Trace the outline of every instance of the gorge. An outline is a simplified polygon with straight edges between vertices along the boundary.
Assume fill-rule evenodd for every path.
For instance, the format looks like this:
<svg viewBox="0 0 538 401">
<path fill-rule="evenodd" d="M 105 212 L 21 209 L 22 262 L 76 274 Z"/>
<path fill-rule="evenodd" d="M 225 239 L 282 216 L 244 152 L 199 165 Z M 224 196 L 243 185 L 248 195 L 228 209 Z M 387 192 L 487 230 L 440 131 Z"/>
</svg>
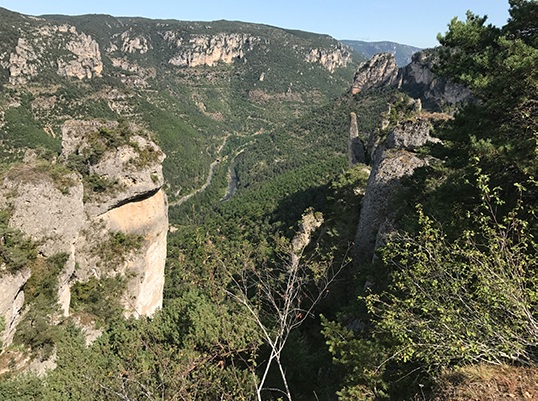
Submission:
<svg viewBox="0 0 538 401">
<path fill-rule="evenodd" d="M 501 29 L 486 24 L 484 18 L 469 14 L 467 21 L 453 20 L 437 48 L 417 51 L 405 66 L 391 53 L 376 53 L 368 59 L 330 36 L 235 21 L 195 22 L 95 15 L 34 17 L 0 9 L 0 137 L 0 399 L 15 400 L 258 399 L 351 400 L 457 400 L 472 393 L 475 399 L 532 399 L 536 394 L 536 194 L 536 62 L 535 1 L 510 1 L 511 21 Z"/>
</svg>

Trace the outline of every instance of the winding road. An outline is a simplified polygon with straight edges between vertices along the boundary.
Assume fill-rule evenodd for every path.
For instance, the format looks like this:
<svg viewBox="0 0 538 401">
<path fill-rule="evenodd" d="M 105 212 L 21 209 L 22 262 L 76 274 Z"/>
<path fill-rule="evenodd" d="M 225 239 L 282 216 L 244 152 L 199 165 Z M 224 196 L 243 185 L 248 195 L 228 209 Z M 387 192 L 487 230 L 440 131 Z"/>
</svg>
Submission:
<svg viewBox="0 0 538 401">
<path fill-rule="evenodd" d="M 203 186 L 191 193 L 169 204 L 169 207 L 180 205 L 198 193 L 203 191 L 210 185 L 213 174 L 214 167 L 220 162 L 220 157 L 213 161 L 210 166 L 208 178 L 206 182 Z M 224 147 L 228 138 L 226 137 L 223 143 L 216 152 L 220 153 Z M 235 192 L 235 187 L 228 198 L 223 200 L 226 200 L 233 195 L 233 192 Z M 234 179 L 232 176 L 232 181 Z M 228 187 L 230 188 L 230 183 Z M 227 194 L 225 198 L 229 195 Z"/>
</svg>

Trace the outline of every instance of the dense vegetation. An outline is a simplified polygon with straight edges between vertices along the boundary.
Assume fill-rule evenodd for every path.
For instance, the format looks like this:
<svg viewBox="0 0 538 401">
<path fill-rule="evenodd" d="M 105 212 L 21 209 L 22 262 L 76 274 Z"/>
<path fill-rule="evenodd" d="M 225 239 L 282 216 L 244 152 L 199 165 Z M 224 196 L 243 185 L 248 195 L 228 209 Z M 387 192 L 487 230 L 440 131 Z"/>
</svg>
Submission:
<svg viewBox="0 0 538 401">
<path fill-rule="evenodd" d="M 536 367 L 537 315 L 536 173 L 538 149 L 537 107 L 538 9 L 537 1 L 511 0 L 509 23 L 500 29 L 484 23 L 487 19 L 470 14 L 465 22 L 454 19 L 443 37 L 437 74 L 470 87 L 478 101 L 462 107 L 453 118 L 436 124 L 434 132 L 444 143 L 420 149 L 432 162 L 407 179 L 408 196 L 397 203 L 400 232 L 392 237 L 372 264 L 350 263 L 349 255 L 368 174 L 363 165 L 347 168 L 347 136 L 350 112 L 357 113 L 361 136 L 369 135 L 388 101 L 401 98 L 386 90 L 353 96 L 345 95 L 293 117 L 292 103 L 278 105 L 279 114 L 270 117 L 274 104 L 255 105 L 240 94 L 251 72 L 235 71 L 242 78 L 229 86 L 189 92 L 204 96 L 206 107 L 227 115 L 226 122 L 205 119 L 202 112 L 173 93 L 190 87 L 169 82 L 170 95 L 154 94 L 134 102 L 165 148 L 175 149 L 181 143 L 189 153 L 203 145 L 211 149 L 194 164 L 184 167 L 191 190 L 200 186 L 203 167 L 216 156 L 218 147 L 227 136 L 210 186 L 181 205 L 170 207 L 170 220 L 180 230 L 170 235 L 164 307 L 151 318 L 124 319 L 110 296 L 121 292 L 125 283 L 119 278 L 89 281 L 73 288 L 73 312 L 95 319 L 104 331 L 92 345 L 86 347 L 81 330 L 68 319 L 55 326 L 34 319 L 55 314 L 42 308 L 54 304 L 54 278 L 65 261 L 66 254 L 35 262 L 35 268 L 48 271 L 30 284 L 28 303 L 35 306 L 25 319 L 19 342 L 47 356 L 55 343 L 58 366 L 43 379 L 21 374 L 0 382 L 0 397 L 7 400 L 66 399 L 88 400 L 130 399 L 331 399 L 336 392 L 341 400 L 424 399 L 437 396 L 440 375 L 479 363 Z M 32 245 L 20 241 L 20 234 L 5 227 L 3 233 L 17 240 L 9 244 L 21 257 L 34 258 Z M 238 185 L 234 197 L 222 203 L 229 166 L 237 173 Z M 136 248 L 139 239 L 111 235 L 111 251 Z M 310 224 L 311 243 L 300 245 L 292 237 Z M 116 24 L 104 15 L 98 19 L 111 30 Z M 221 130 L 211 138 L 200 133 L 213 128 Z M 79 28 L 89 24 L 88 17 L 78 18 Z M 310 38 L 306 33 L 284 32 L 304 39 Z M 230 66 L 221 66 L 220 73 L 228 75 Z M 178 173 L 170 163 L 166 174 Z M 224 30 L 230 23 L 218 22 Z M 178 181 L 172 188 L 188 184 Z M 245 135 L 252 128 L 257 135 Z"/>
<path fill-rule="evenodd" d="M 405 230 L 380 254 L 374 285 L 365 286 L 356 305 L 341 318 L 356 316 L 368 325 L 362 333 L 353 333 L 341 324 L 326 322 L 325 332 L 335 357 L 348 368 L 346 386 L 340 394 L 342 399 L 393 399 L 409 397 L 427 390 L 444 370 L 472 364 L 511 364 L 536 366 L 534 323 L 537 305 L 536 291 L 536 189 L 537 121 L 536 103 L 538 84 L 535 66 L 538 58 L 536 23 L 538 4 L 534 1 L 515 1 L 510 1 L 510 21 L 501 29 L 485 24 L 486 19 L 469 13 L 466 22 L 453 20 L 446 35 L 438 37 L 443 46 L 437 73 L 469 86 L 480 101 L 462 108 L 455 117 L 435 130 L 445 145 L 431 148 L 429 153 L 446 162 L 435 163 L 416 172 L 408 181 L 414 195 L 404 201 L 408 211 L 401 221 Z"/>
</svg>

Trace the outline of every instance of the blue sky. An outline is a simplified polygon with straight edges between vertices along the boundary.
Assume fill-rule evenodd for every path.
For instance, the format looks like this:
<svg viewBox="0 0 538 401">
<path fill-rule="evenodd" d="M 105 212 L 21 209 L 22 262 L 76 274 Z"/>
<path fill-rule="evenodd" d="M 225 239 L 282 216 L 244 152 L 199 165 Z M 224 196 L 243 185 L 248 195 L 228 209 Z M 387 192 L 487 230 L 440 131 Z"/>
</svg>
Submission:
<svg viewBox="0 0 538 401">
<path fill-rule="evenodd" d="M 437 33 L 446 31 L 448 22 L 456 16 L 463 20 L 468 9 L 479 15 L 488 15 L 489 22 L 499 26 L 505 25 L 508 15 L 508 0 L 353 0 L 273 0 L 269 1 L 249 0 L 229 0 L 225 1 L 213 0 L 92 0 L 88 1 L 58 0 L 3 0 L 1 6 L 11 10 L 30 15 L 53 14 L 108 14 L 116 16 L 138 16 L 159 19 L 173 19 L 193 21 L 208 21 L 222 19 L 261 23 L 285 28 L 296 29 L 319 33 L 328 34 L 338 39 L 350 39 L 370 41 L 387 40 L 422 47 L 435 47 Z"/>
</svg>

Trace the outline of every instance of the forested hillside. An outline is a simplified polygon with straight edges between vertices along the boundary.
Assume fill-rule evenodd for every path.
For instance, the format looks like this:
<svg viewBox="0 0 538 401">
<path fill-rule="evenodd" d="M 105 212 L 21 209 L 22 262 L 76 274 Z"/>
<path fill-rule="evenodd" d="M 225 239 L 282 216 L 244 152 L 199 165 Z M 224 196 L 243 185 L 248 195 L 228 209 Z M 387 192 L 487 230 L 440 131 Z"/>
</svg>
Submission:
<svg viewBox="0 0 538 401">
<path fill-rule="evenodd" d="M 538 75 L 538 3 L 534 0 L 510 0 L 510 20 L 501 29 L 487 24 L 487 18 L 468 13 L 466 21 L 453 20 L 439 41 L 433 74 L 471 89 L 473 98 L 462 104 L 422 109 L 422 103 L 392 86 L 349 93 L 360 56 L 328 37 L 258 25 L 221 21 L 202 23 L 91 16 L 48 16 L 37 19 L 1 10 L 0 32 L 10 39 L 1 44 L 2 172 L 11 175 L 29 147 L 66 174 L 100 158 L 98 145 L 78 165 L 54 161 L 61 149 L 60 133 L 69 119 L 119 121 L 118 130 L 99 130 L 107 146 L 130 141 L 129 121 L 142 126 L 166 154 L 163 171 L 169 202 L 169 229 L 163 307 L 150 316 L 125 317 L 116 297 L 126 291 L 121 276 L 83 280 L 72 289 L 70 315 L 46 320 L 38 315 L 55 316 L 57 273 L 68 254 L 39 262 L 39 271 L 24 289 L 42 309 L 32 309 L 11 345 L 0 352 L 0 398 L 8 400 L 240 400 L 391 400 L 532 399 L 537 397 L 537 248 Z M 10 210 L 1 215 L 3 274 L 39 259 L 35 244 L 9 226 Z M 372 256 L 362 251 L 358 229 L 367 216 L 378 225 L 363 230 L 373 239 Z M 111 237 L 112 249 L 135 248 L 140 239 L 118 235 Z M 54 50 L 39 52 L 39 34 L 54 30 Z M 22 368 L 51 358 L 55 359 L 44 376 Z M 362 161 L 351 165 L 351 146 Z M 85 43 L 84 51 L 72 43 Z"/>
<path fill-rule="evenodd" d="M 189 194 L 206 180 L 210 164 L 218 157 L 217 151 L 226 137 L 232 135 L 247 136 L 270 130 L 335 98 L 348 88 L 349 77 L 363 57 L 328 36 L 239 22 L 217 21 L 210 23 L 150 20 L 139 18 L 117 18 L 103 15 L 30 17 L 0 9 L 1 20 L 0 31 L 5 40 L 1 43 L 0 80 L 2 87 L 2 147 L 6 161 L 20 160 L 25 148 L 42 146 L 60 152 L 60 129 L 67 119 L 126 119 L 152 131 L 167 156 L 163 167 L 171 197 Z"/>
</svg>

